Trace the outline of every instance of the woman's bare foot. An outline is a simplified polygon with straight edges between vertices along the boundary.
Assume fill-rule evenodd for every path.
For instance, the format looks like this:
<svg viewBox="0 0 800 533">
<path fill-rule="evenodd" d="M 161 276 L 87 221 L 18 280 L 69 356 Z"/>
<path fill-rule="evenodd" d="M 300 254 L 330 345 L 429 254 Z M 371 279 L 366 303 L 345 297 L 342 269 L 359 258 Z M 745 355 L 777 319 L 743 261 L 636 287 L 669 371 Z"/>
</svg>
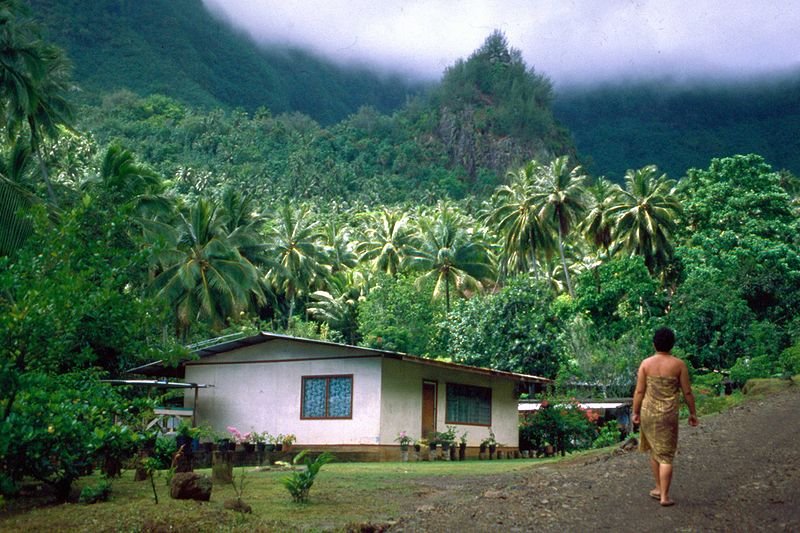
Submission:
<svg viewBox="0 0 800 533">
<path fill-rule="evenodd" d="M 663 498 L 660 502 L 660 505 L 665 507 L 674 505 L 676 503 L 672 500 L 670 499 L 665 500 Z"/>
<path fill-rule="evenodd" d="M 649 492 L 649 495 L 651 498 L 660 500 L 661 499 L 660 490 L 658 489 L 654 489 Z"/>
</svg>

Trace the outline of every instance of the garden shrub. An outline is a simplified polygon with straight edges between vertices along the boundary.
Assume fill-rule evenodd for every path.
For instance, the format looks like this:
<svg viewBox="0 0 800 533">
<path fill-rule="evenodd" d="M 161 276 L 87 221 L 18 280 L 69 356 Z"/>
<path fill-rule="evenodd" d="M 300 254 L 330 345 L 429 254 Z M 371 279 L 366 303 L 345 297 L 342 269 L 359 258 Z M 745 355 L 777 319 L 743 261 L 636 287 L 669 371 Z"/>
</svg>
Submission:
<svg viewBox="0 0 800 533">
<path fill-rule="evenodd" d="M 539 449 L 547 443 L 552 444 L 563 455 L 567 452 L 591 447 L 597 435 L 597 428 L 595 424 L 599 415 L 593 411 L 585 409 L 575 399 L 567 401 L 552 403 L 546 400 L 542 401 L 540 409 L 524 416 L 520 425 L 520 429 L 523 439 L 528 440 L 535 449 Z"/>
<path fill-rule="evenodd" d="M 88 485 L 82 489 L 79 498 L 79 503 L 92 504 L 103 501 L 107 501 L 111 492 L 111 481 L 104 479 L 93 485 Z"/>
<path fill-rule="evenodd" d="M 291 475 L 281 479 L 282 484 L 286 487 L 295 502 L 300 503 L 304 503 L 308 501 L 309 493 L 316 477 L 323 465 L 333 461 L 334 456 L 328 452 L 324 452 L 318 456 L 313 460 L 307 456 L 308 450 L 303 450 L 295 456 L 292 462 L 295 466 L 305 458 L 306 469 L 293 472 Z"/>
<path fill-rule="evenodd" d="M 592 448 L 601 448 L 615 445 L 621 441 L 621 434 L 617 420 L 611 420 L 606 422 L 601 428 L 597 437 L 592 444 Z"/>
</svg>

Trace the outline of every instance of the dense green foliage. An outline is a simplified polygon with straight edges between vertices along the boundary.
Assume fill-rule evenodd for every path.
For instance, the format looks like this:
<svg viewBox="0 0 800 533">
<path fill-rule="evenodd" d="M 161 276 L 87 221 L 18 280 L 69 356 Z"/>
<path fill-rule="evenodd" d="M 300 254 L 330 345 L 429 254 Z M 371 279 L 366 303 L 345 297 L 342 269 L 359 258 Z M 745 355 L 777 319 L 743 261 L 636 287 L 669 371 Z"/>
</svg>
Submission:
<svg viewBox="0 0 800 533">
<path fill-rule="evenodd" d="M 416 88 L 398 77 L 384 77 L 362 68 L 338 67 L 299 49 L 261 48 L 248 38 L 208 12 L 201 0 L 96 0 L 87 3 L 80 0 L 28 0 L 35 16 L 41 22 L 46 37 L 67 51 L 75 66 L 75 75 L 84 101 L 96 102 L 104 94 L 126 87 L 140 95 L 165 94 L 195 108 L 241 108 L 252 111 L 264 106 L 277 113 L 295 111 L 309 115 L 324 124 L 331 124 L 344 118 L 366 104 L 386 112 L 399 107 Z"/>
</svg>

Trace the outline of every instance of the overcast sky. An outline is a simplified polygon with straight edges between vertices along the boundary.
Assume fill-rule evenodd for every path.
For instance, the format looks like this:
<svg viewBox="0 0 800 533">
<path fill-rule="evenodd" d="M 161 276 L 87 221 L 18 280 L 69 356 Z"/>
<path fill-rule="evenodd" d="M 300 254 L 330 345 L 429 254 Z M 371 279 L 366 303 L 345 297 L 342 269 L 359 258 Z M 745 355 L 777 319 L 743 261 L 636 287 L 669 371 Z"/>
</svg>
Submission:
<svg viewBox="0 0 800 533">
<path fill-rule="evenodd" d="M 511 46 L 520 49 L 527 64 L 550 77 L 558 86 L 588 81 L 618 80 L 629 76 L 650 78 L 668 76 L 680 81 L 710 75 L 740 77 L 800 68 L 800 0 L 533 0 L 457 1 L 435 0 L 330 0 L 308 1 L 276 0 L 202 0 L 214 13 L 223 16 L 261 42 L 303 46 L 338 62 L 360 62 L 429 79 L 438 80 L 445 67 L 477 50 L 494 28 L 504 32 Z"/>
</svg>

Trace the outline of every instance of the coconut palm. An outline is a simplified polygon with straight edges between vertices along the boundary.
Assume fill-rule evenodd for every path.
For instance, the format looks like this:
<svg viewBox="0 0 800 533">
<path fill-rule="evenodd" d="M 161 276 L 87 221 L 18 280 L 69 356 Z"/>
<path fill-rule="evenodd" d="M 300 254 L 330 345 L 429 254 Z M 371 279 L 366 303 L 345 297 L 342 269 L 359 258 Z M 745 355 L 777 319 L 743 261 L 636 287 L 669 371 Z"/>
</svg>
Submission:
<svg viewBox="0 0 800 533">
<path fill-rule="evenodd" d="M 327 324 L 333 329 L 340 332 L 348 343 L 353 344 L 357 343 L 357 332 L 358 328 L 357 311 L 358 304 L 366 295 L 368 283 L 365 277 L 357 270 L 346 270 L 338 273 L 331 278 L 328 284 L 330 291 L 314 291 L 310 296 L 312 301 L 307 307 L 309 315 L 316 320 Z"/>
<path fill-rule="evenodd" d="M 681 208 L 675 188 L 675 182 L 667 178 L 666 174 L 658 175 L 657 166 L 649 165 L 637 170 L 630 170 L 626 173 L 624 189 L 618 203 L 609 210 L 610 214 L 616 217 L 616 233 L 615 238 L 623 249 L 632 255 L 642 256 L 650 272 L 655 273 L 661 270 L 669 260 L 673 251 L 671 236 L 676 227 L 676 221 L 681 213 Z"/>
<path fill-rule="evenodd" d="M 4 109 L 6 134 L 11 138 L 24 134 L 39 163 L 40 171 L 52 203 L 56 203 L 55 193 L 49 178 L 42 151 L 42 143 L 45 138 L 57 136 L 60 128 L 69 124 L 73 116 L 66 97 L 69 87 L 69 63 L 61 50 L 38 39 L 36 29 L 30 21 L 22 16 L 18 1 L 4 2 L 0 11 L 0 98 Z"/>
<path fill-rule="evenodd" d="M 537 256 L 537 251 L 551 249 L 553 242 L 550 233 L 546 231 L 538 214 L 540 206 L 537 202 L 539 196 L 535 188 L 539 166 L 535 161 L 531 161 L 524 167 L 508 174 L 509 184 L 498 187 L 491 200 L 491 206 L 485 218 L 486 222 L 494 227 L 503 237 L 503 261 L 505 269 L 508 273 L 532 271 L 537 279 L 539 270 Z"/>
<path fill-rule="evenodd" d="M 415 246 L 409 257 L 409 262 L 412 268 L 423 273 L 419 280 L 420 285 L 427 279 L 434 278 L 433 298 L 439 298 L 444 296 L 448 313 L 450 309 L 451 287 L 460 295 L 464 296 L 469 292 L 479 291 L 495 277 L 495 270 L 491 251 L 482 234 L 470 229 L 466 217 L 459 216 L 448 204 L 440 204 L 433 216 L 420 216 L 418 231 L 415 237 Z"/>
<path fill-rule="evenodd" d="M 31 163 L 30 150 L 25 143 L 16 142 L 12 146 L 6 158 L 0 158 L 0 256 L 10 255 L 17 250 L 32 231 L 32 226 L 29 220 L 24 216 L 23 211 L 32 205 L 40 202 L 39 198 L 25 185 L 26 177 L 30 172 Z"/>
<path fill-rule="evenodd" d="M 285 204 L 278 212 L 277 217 L 268 228 L 266 236 L 268 253 L 274 262 L 267 275 L 277 293 L 284 296 L 288 304 L 287 325 L 290 320 L 299 301 L 318 288 L 323 288 L 325 279 L 330 272 L 330 266 L 325 263 L 326 258 L 324 249 L 321 243 L 321 231 L 319 222 L 311 219 L 310 209 L 306 206 L 296 209 L 292 208 L 289 204 Z"/>
<path fill-rule="evenodd" d="M 558 237 L 558 248 L 567 289 L 571 297 L 575 296 L 564 252 L 564 243 L 572 228 L 586 209 L 585 199 L 585 184 L 587 177 L 583 174 L 580 166 L 569 168 L 567 156 L 555 158 L 548 166 L 539 167 L 541 171 L 539 184 L 541 205 L 538 215 L 543 221 L 554 226 Z"/>
<path fill-rule="evenodd" d="M 334 274 L 354 268 L 358 263 L 359 257 L 356 251 L 356 243 L 351 240 L 351 232 L 350 228 L 339 224 L 336 220 L 330 220 L 322 227 L 322 238 L 325 252 L 327 256 L 325 263 L 331 266 L 331 273 Z"/>
<path fill-rule="evenodd" d="M 412 231 L 409 225 L 409 219 L 402 211 L 384 208 L 378 213 L 368 215 L 366 223 L 365 238 L 358 245 L 356 250 L 360 255 L 360 261 L 365 261 L 369 263 L 373 271 L 382 271 L 394 277 L 401 269 L 410 246 L 412 237 Z"/>
<path fill-rule="evenodd" d="M 259 281 L 259 270 L 241 254 L 225 231 L 221 211 L 216 203 L 200 198 L 186 211 L 178 213 L 178 222 L 174 227 L 161 223 L 161 245 L 156 247 L 153 256 L 153 262 L 158 272 L 152 283 L 152 291 L 169 302 L 175 312 L 177 332 L 182 339 L 187 337 L 191 323 L 196 320 L 206 321 L 213 329 L 220 329 L 233 317 L 249 309 L 252 301 L 263 302 L 264 296 Z"/>
<path fill-rule="evenodd" d="M 601 176 L 587 188 L 588 200 L 588 211 L 581 225 L 581 229 L 588 242 L 592 244 L 597 249 L 601 249 L 608 254 L 612 243 L 616 220 L 610 213 L 611 208 L 618 203 L 622 190 L 618 185 Z"/>
</svg>

